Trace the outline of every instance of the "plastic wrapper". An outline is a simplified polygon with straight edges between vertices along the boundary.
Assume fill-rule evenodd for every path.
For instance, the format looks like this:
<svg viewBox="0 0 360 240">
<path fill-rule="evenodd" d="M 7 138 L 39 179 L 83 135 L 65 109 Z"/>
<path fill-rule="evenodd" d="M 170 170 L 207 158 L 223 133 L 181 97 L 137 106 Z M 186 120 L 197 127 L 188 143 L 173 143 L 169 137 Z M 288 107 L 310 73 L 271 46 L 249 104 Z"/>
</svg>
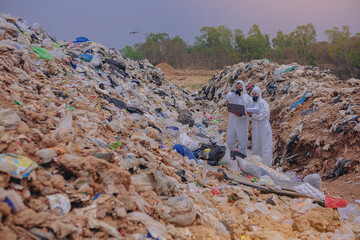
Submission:
<svg viewBox="0 0 360 240">
<path fill-rule="evenodd" d="M 13 154 L 7 153 L 9 154 L 0 154 L 0 171 L 5 172 L 11 175 L 12 177 L 19 178 L 19 179 L 28 177 L 32 170 L 37 168 L 37 163 L 36 163 L 30 159 L 24 156 Z"/>
</svg>

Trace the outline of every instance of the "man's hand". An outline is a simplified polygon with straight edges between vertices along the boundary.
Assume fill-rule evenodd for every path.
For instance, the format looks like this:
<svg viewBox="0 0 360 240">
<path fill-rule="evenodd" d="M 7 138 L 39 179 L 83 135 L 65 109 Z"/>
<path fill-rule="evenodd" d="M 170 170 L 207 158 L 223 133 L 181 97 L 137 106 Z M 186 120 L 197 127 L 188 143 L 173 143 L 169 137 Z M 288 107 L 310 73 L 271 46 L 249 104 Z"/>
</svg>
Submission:
<svg viewBox="0 0 360 240">
<path fill-rule="evenodd" d="M 223 93 L 226 95 L 229 93 L 228 90 L 225 90 Z"/>
<path fill-rule="evenodd" d="M 249 112 L 247 113 L 249 117 L 252 117 L 253 113 Z"/>
<path fill-rule="evenodd" d="M 239 117 L 242 117 L 242 115 L 235 111 L 231 113 L 233 113 L 233 114 Z"/>
</svg>

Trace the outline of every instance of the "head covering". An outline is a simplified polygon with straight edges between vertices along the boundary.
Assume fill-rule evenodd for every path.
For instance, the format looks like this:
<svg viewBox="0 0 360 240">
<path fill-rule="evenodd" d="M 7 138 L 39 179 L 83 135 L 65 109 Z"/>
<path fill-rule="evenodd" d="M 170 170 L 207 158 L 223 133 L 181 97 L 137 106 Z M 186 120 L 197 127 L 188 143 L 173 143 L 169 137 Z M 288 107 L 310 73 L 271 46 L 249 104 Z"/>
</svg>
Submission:
<svg viewBox="0 0 360 240">
<path fill-rule="evenodd" d="M 254 92 L 258 93 L 259 97 L 260 100 L 262 98 L 262 94 L 260 88 L 257 86 L 255 86 L 251 93 L 251 95 L 252 97 Z"/>
<path fill-rule="evenodd" d="M 235 82 L 234 87 L 233 85 L 234 90 L 236 90 L 235 86 L 237 85 L 235 84 L 241 83 L 243 88 L 242 92 L 243 90 L 243 95 L 246 94 L 247 94 L 244 82 L 241 80 L 239 80 Z"/>
</svg>

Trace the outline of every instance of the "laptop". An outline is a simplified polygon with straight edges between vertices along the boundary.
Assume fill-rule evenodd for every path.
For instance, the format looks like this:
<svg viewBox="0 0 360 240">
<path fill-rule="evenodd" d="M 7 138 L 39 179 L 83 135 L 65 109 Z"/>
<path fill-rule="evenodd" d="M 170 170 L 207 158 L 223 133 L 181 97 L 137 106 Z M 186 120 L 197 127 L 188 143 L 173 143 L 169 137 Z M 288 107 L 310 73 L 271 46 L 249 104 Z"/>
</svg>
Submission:
<svg viewBox="0 0 360 240">
<path fill-rule="evenodd" d="M 228 112 L 235 112 L 235 111 L 240 114 L 243 115 L 244 115 L 246 114 L 245 107 L 246 106 L 242 105 L 236 104 L 228 103 L 227 102 Z"/>
</svg>

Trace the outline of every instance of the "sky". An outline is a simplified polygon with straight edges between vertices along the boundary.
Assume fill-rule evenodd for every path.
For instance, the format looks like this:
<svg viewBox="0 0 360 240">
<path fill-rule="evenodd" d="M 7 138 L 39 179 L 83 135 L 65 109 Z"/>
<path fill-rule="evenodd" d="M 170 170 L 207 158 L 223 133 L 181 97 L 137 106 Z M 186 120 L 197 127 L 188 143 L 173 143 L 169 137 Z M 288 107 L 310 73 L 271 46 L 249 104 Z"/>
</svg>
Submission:
<svg viewBox="0 0 360 240">
<path fill-rule="evenodd" d="M 93 41 L 102 43 L 106 46 L 119 49 L 127 45 L 132 45 L 139 42 L 145 42 L 145 33 L 167 33 L 172 37 L 179 34 L 189 45 L 193 43 L 200 30 L 204 26 L 217 26 L 224 25 L 233 30 L 237 28 L 247 33 L 253 24 L 258 24 L 262 33 L 269 33 L 271 38 L 275 36 L 278 29 L 288 34 L 298 26 L 312 22 L 317 31 L 317 40 L 327 40 L 324 31 L 335 26 L 350 25 L 350 32 L 355 33 L 360 32 L 360 0 L 57 0 L 0 0 L 0 12 L 7 13 L 25 20 L 31 25 L 36 22 L 42 25 L 49 35 L 54 36 L 58 40 L 74 41 L 77 36 L 84 36 Z M 140 31 L 136 35 L 128 33 L 133 31 Z"/>
</svg>

